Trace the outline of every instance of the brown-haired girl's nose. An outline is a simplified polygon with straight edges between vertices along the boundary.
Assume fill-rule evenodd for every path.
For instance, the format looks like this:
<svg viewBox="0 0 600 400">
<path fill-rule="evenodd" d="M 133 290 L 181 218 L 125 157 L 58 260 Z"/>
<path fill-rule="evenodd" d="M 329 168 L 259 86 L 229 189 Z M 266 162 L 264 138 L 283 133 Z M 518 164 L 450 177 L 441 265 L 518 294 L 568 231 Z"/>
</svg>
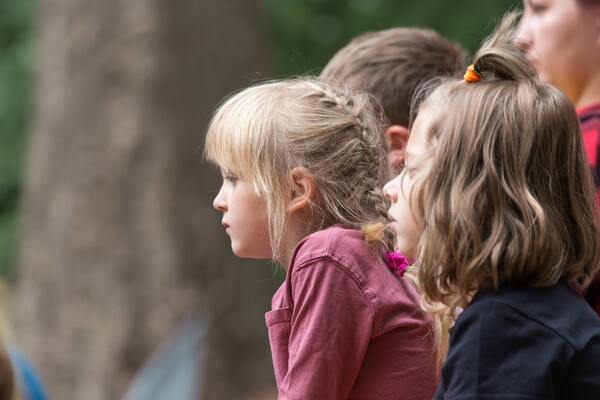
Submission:
<svg viewBox="0 0 600 400">
<path fill-rule="evenodd" d="M 383 192 L 385 196 L 394 202 L 397 200 L 398 190 L 399 190 L 399 186 L 398 181 L 399 183 L 400 176 L 398 175 L 393 179 L 385 184 L 383 188 Z"/>
</svg>

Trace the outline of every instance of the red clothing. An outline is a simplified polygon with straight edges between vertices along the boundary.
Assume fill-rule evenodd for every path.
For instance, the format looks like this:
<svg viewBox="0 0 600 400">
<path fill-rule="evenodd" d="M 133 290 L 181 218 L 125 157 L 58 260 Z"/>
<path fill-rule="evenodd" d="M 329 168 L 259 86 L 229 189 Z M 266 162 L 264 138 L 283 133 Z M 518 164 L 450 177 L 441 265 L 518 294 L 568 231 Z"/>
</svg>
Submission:
<svg viewBox="0 0 600 400">
<path fill-rule="evenodd" d="M 435 392 L 436 383 L 430 318 L 419 311 L 419 296 L 408 280 L 395 278 L 384 260 L 384 255 L 376 256 L 359 231 L 340 227 L 334 227 L 312 234 L 299 243 L 291 260 L 285 281 L 273 297 L 272 310 L 266 314 L 269 336 L 280 399 L 324 400 L 351 399 L 372 400 L 395 399 L 431 399 Z"/>
<path fill-rule="evenodd" d="M 577 110 L 579 116 L 581 121 L 583 137 L 587 155 L 594 177 L 595 184 L 598 191 L 598 197 L 600 202 L 600 163 L 598 162 L 600 157 L 600 103 L 595 105 Z M 588 288 L 586 295 L 586 299 L 599 316 L 600 314 L 600 273 Z"/>
</svg>

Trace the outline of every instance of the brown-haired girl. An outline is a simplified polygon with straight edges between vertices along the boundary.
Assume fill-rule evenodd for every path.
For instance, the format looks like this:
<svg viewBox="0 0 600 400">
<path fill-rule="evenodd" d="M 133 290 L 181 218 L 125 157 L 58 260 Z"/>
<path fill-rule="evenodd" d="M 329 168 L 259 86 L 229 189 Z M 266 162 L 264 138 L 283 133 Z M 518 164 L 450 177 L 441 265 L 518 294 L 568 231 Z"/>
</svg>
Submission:
<svg viewBox="0 0 600 400">
<path fill-rule="evenodd" d="M 382 117 L 369 96 L 311 79 L 297 79 L 264 83 L 244 90 L 227 100 L 217 111 L 208 128 L 205 149 L 207 157 L 221 168 L 223 184 L 213 206 L 224 213 L 222 223 L 231 239 L 232 250 L 239 257 L 273 259 L 287 269 L 286 279 L 273 298 L 272 309 L 266 317 L 280 399 L 392 399 L 396 398 L 431 399 L 436 386 L 429 329 L 432 321 L 418 310 L 420 296 L 405 278 L 396 278 L 386 263 L 386 251 L 393 247 L 393 233 L 388 227 L 387 207 L 381 188 L 388 175 Z"/>
<path fill-rule="evenodd" d="M 462 81 L 449 81 L 433 88 L 419 106 L 407 148 L 405 169 L 401 175 L 386 185 L 384 190 L 393 202 L 389 212 L 396 220 L 399 250 L 418 260 L 416 267 L 425 305 L 444 304 L 455 319 L 436 399 L 600 399 L 600 320 L 575 290 L 586 286 L 600 265 L 600 233 L 598 208 L 593 182 L 587 162 L 577 115 L 567 97 L 551 86 L 538 81 L 530 64 L 512 44 L 516 14 L 509 14 L 492 37 L 481 47 Z"/>
</svg>

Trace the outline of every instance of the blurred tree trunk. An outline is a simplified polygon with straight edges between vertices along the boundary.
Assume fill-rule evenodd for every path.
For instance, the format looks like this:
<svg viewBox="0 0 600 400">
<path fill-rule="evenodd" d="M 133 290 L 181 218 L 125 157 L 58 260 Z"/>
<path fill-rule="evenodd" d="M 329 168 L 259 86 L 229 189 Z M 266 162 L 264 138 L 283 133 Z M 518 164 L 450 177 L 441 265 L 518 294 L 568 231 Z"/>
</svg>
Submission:
<svg viewBox="0 0 600 400">
<path fill-rule="evenodd" d="M 20 282 L 13 307 L 18 342 L 41 373 L 53 399 L 115 400 L 122 396 L 135 373 L 158 345 L 192 309 L 208 309 L 213 319 L 204 399 L 240 399 L 246 394 L 274 384 L 263 315 L 275 286 L 266 262 L 250 264 L 234 259 L 216 213 L 210 205 L 220 183 L 214 170 L 202 164 L 201 146 L 206 122 L 219 101 L 229 92 L 246 85 L 264 71 L 265 46 L 258 0 L 41 0 L 38 18 L 39 57 L 36 98 L 23 209 Z"/>
</svg>

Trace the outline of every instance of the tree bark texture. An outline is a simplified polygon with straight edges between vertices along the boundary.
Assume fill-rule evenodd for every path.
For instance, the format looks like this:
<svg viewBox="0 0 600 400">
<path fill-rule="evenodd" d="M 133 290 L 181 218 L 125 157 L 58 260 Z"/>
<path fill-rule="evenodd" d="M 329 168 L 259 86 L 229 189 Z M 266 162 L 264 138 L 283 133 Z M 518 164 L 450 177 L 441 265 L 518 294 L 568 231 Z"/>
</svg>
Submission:
<svg viewBox="0 0 600 400">
<path fill-rule="evenodd" d="M 271 268 L 266 262 L 250 263 L 234 258 L 212 202 L 220 184 L 216 171 L 202 162 L 203 133 L 211 113 L 224 96 L 265 74 L 266 56 L 259 0 L 41 0 L 38 17 L 38 68 L 33 129 L 30 143 L 23 209 L 20 282 L 13 307 L 17 340 L 40 372 L 53 399 L 121 399 L 134 374 L 165 337 L 191 310 L 206 310 L 213 319 L 204 399 L 243 399 L 245 394 L 274 385 L 263 314 L 275 289 Z"/>
</svg>

